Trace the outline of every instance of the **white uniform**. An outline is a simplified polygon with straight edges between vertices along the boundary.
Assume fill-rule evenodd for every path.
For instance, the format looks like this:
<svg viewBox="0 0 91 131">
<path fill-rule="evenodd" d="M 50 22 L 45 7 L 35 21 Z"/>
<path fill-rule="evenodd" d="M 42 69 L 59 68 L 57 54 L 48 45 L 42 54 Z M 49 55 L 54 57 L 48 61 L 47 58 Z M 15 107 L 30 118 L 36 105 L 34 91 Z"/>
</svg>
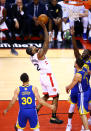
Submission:
<svg viewBox="0 0 91 131">
<path fill-rule="evenodd" d="M 62 7 L 63 15 L 63 19 L 65 17 L 69 17 L 67 8 L 68 4 L 65 4 L 64 1 L 59 2 L 57 3 Z"/>
<path fill-rule="evenodd" d="M 58 92 L 58 87 L 55 79 L 52 73 L 50 64 L 49 63 L 47 57 L 46 59 L 46 56 L 44 60 L 38 60 L 37 56 L 37 52 L 35 55 L 31 57 L 31 61 L 36 68 L 40 73 L 40 82 L 42 87 L 43 93 L 44 94 L 49 94 L 50 97 L 54 97 L 57 96 Z"/>
<path fill-rule="evenodd" d="M 88 12 L 88 18 L 90 26 L 91 24 L 91 11 Z"/>
<path fill-rule="evenodd" d="M 8 30 L 8 28 L 5 22 L 3 22 L 0 26 L 0 31 Z M 0 6 L 0 20 L 4 19 L 3 18 L 3 13 L 4 7 L 2 6 Z"/>
<path fill-rule="evenodd" d="M 91 10 L 90 12 L 89 10 L 88 15 L 89 27 L 90 28 L 88 36 L 91 37 Z"/>
</svg>

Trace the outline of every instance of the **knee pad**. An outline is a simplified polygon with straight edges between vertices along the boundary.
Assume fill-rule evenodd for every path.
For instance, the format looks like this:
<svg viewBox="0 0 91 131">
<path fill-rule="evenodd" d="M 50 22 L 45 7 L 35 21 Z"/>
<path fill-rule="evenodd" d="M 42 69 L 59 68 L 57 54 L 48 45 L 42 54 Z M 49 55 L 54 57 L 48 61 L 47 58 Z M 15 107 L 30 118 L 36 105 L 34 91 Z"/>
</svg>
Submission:
<svg viewBox="0 0 91 131">
<path fill-rule="evenodd" d="M 75 104 L 71 104 L 69 109 L 69 113 L 73 113 L 74 112 Z"/>
</svg>

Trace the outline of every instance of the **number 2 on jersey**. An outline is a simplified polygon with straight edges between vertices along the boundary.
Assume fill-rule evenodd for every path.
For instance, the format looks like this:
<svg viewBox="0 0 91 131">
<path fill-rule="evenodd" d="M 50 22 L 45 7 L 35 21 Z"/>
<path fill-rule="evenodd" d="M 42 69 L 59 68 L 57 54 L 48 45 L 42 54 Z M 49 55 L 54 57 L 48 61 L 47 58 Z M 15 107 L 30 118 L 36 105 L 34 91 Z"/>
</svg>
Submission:
<svg viewBox="0 0 91 131">
<path fill-rule="evenodd" d="M 40 69 L 38 64 L 34 64 L 35 67 L 36 65 L 38 72 Z"/>
</svg>

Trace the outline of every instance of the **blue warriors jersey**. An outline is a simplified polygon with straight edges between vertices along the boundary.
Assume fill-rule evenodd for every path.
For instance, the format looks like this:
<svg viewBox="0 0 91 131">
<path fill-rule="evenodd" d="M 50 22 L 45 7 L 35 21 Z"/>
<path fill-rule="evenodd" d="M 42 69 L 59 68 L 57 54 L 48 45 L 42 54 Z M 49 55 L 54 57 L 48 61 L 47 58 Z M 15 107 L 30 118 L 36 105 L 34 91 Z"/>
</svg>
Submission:
<svg viewBox="0 0 91 131">
<path fill-rule="evenodd" d="M 83 70 L 86 71 L 90 70 L 91 72 L 91 60 L 90 59 L 86 61 L 83 67 Z M 88 75 L 88 79 L 90 80 L 90 75 Z"/>
<path fill-rule="evenodd" d="M 78 91 L 78 93 L 87 91 L 89 88 L 88 74 L 88 73 L 83 70 L 81 70 L 78 72 L 77 73 L 81 74 L 82 78 L 81 82 L 77 83 Z"/>
<path fill-rule="evenodd" d="M 88 61 L 84 61 L 84 64 L 82 69 L 87 72 L 89 70 L 91 70 L 91 60 L 86 60 Z M 72 87 L 71 93 L 77 93 L 78 91 L 78 85 L 75 85 L 73 89 Z M 88 80 L 88 83 L 90 79 L 90 75 L 88 73 L 86 76 Z M 75 68 L 75 73 L 76 75 L 77 71 Z M 90 85 L 89 83 L 89 87 L 90 89 Z"/>
<path fill-rule="evenodd" d="M 19 88 L 19 93 L 18 97 L 20 109 L 31 109 L 36 107 L 35 100 L 35 96 L 32 90 L 32 85 L 28 86 L 25 86 L 27 87 L 21 86 Z"/>
<path fill-rule="evenodd" d="M 82 70 L 81 70 L 78 72 L 77 73 L 81 74 L 82 78 L 82 79 L 81 83 L 77 83 L 71 91 L 71 93 L 75 93 L 84 92 L 88 90 L 90 88 L 89 83 L 88 73 L 86 71 Z"/>
</svg>

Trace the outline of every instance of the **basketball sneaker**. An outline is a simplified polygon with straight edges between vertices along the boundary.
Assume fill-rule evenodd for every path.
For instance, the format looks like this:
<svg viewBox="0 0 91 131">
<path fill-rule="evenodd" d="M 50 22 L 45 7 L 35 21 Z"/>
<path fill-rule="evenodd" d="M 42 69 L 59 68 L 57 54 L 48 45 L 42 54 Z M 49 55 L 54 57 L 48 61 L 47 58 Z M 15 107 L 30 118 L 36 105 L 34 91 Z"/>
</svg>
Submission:
<svg viewBox="0 0 91 131">
<path fill-rule="evenodd" d="M 67 123 L 66 131 L 71 131 L 72 127 L 72 125 L 68 125 Z"/>
<path fill-rule="evenodd" d="M 84 126 L 82 124 L 81 131 L 85 131 L 84 128 Z"/>
<path fill-rule="evenodd" d="M 61 32 L 58 32 L 57 36 L 57 40 L 60 42 L 62 42 Z"/>
<path fill-rule="evenodd" d="M 63 123 L 63 121 L 58 119 L 59 118 L 51 118 L 50 121 L 50 123 L 61 124 Z"/>
<path fill-rule="evenodd" d="M 17 56 L 18 54 L 18 53 L 12 46 L 11 51 L 11 53 Z"/>
<path fill-rule="evenodd" d="M 67 40 L 70 40 L 72 37 L 70 33 L 70 31 L 65 31 L 67 32 L 64 32 L 63 38 Z"/>
</svg>

